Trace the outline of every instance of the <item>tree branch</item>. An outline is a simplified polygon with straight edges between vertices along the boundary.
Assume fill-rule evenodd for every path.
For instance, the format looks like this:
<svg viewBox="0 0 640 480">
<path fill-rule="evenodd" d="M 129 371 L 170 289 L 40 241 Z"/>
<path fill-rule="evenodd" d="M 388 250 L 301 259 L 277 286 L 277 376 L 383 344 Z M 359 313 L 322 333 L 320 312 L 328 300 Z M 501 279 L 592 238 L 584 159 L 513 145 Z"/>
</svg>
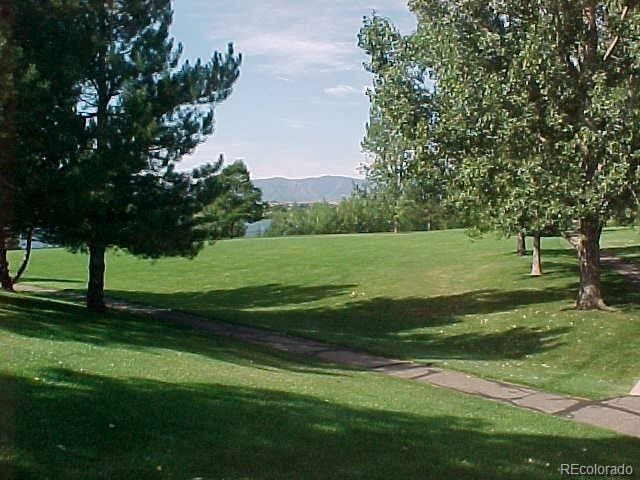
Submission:
<svg viewBox="0 0 640 480">
<path fill-rule="evenodd" d="M 616 35 L 615 37 L 609 46 L 602 60 L 606 62 L 613 52 L 619 42 L 620 38 L 620 35 Z M 626 5 L 623 9 L 621 17 L 621 21 L 624 21 L 627 15 L 630 10 L 630 6 Z"/>
</svg>

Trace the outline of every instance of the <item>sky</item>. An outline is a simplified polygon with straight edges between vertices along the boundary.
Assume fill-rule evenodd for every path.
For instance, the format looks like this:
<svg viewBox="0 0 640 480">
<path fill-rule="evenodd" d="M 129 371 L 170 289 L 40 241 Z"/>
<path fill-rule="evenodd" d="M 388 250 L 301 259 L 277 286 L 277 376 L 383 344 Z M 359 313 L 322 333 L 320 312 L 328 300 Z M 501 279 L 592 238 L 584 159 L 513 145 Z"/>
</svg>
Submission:
<svg viewBox="0 0 640 480">
<path fill-rule="evenodd" d="M 357 35 L 364 17 L 373 11 L 392 20 L 404 34 L 415 30 L 415 18 L 402 0 L 173 0 L 174 20 L 172 34 L 184 47 L 183 59 L 209 58 L 214 50 L 225 51 L 228 43 L 233 41 L 235 50 L 243 55 L 240 77 L 231 96 L 216 108 L 216 132 L 181 163 L 183 168 L 191 168 L 203 163 L 215 161 L 221 152 L 228 163 L 240 159 L 246 163 L 253 178 L 285 177 L 300 178 L 327 175 L 361 176 L 359 167 L 365 160 L 360 145 L 368 115 L 369 101 L 363 90 L 373 82 L 361 64 L 367 58 L 357 46 Z"/>
</svg>

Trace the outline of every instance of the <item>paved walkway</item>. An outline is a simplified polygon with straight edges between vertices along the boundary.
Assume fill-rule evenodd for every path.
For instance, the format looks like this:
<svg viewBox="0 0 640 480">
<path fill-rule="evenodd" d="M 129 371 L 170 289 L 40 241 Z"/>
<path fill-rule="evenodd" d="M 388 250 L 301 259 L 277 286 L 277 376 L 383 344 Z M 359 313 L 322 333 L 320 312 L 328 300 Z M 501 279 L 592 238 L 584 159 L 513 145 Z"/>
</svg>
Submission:
<svg viewBox="0 0 640 480">
<path fill-rule="evenodd" d="M 607 267 L 613 271 L 627 278 L 632 283 L 640 287 L 640 265 L 626 261 L 617 256 L 609 250 L 603 249 L 601 252 L 600 260 L 601 264 Z M 637 384 L 631 390 L 630 395 L 640 396 L 640 379 Z"/>
<path fill-rule="evenodd" d="M 607 249 L 602 249 L 600 259 L 601 264 L 621 275 L 626 277 L 631 282 L 640 286 L 640 265 L 626 261 L 617 256 Z"/>
<path fill-rule="evenodd" d="M 148 316 L 182 326 L 226 336 L 284 351 L 345 366 L 376 372 L 479 396 L 518 407 L 537 411 L 616 431 L 620 433 L 640 438 L 640 396 L 625 396 L 599 401 L 550 393 L 514 384 L 485 379 L 459 372 L 355 351 L 312 340 L 280 334 L 267 330 L 228 323 L 176 310 L 147 306 L 110 298 L 109 307 L 113 310 Z M 26 292 L 59 295 L 79 299 L 83 297 L 73 293 L 30 286 L 20 285 L 18 289 Z"/>
</svg>

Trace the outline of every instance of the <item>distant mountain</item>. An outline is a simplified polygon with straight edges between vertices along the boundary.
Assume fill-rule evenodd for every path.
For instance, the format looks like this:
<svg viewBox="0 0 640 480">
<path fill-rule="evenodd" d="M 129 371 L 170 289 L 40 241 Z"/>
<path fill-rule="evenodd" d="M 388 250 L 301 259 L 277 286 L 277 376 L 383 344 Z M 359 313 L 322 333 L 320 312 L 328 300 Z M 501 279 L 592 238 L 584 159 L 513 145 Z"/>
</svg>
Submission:
<svg viewBox="0 0 640 480">
<path fill-rule="evenodd" d="M 305 203 L 320 202 L 324 200 L 331 202 L 336 202 L 350 195 L 354 188 L 354 184 L 363 185 L 365 181 L 360 179 L 340 176 L 323 176 L 321 177 L 298 179 L 288 179 L 280 177 L 253 180 L 253 184 L 262 190 L 263 194 L 263 200 L 270 202 L 285 203 Z"/>
</svg>

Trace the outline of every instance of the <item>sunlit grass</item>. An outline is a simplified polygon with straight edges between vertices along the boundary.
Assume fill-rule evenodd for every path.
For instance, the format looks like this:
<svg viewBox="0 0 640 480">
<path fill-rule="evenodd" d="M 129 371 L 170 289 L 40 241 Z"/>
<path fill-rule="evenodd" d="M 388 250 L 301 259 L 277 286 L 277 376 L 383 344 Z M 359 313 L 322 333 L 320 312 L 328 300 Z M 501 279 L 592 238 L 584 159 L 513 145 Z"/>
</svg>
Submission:
<svg viewBox="0 0 640 480">
<path fill-rule="evenodd" d="M 204 334 L 160 324 L 150 319 L 117 314 L 94 316 L 75 305 L 2 294 L 0 298 L 0 479 L 265 479 L 335 478 L 358 479 L 424 478 L 556 479 L 560 463 L 633 464 L 640 455 L 640 441 L 564 420 L 433 387 L 371 373 L 343 369 Z"/>
<path fill-rule="evenodd" d="M 327 236 L 223 241 L 205 249 L 196 259 L 140 260 L 116 251 L 109 254 L 107 282 L 109 294 L 156 305 L 178 308 L 229 321 L 261 326 L 397 357 L 435 363 L 481 375 L 594 398 L 602 398 L 627 393 L 640 376 L 640 357 L 637 353 L 640 330 L 640 294 L 622 278 L 605 273 L 604 291 L 607 302 L 619 308 L 617 312 L 581 312 L 571 309 L 577 289 L 578 275 L 575 254 L 562 238 L 543 238 L 543 278 L 533 278 L 528 275 L 530 258 L 514 255 L 515 241 L 490 235 L 475 241 L 459 230 L 433 233 Z M 86 257 L 59 250 L 36 251 L 25 281 L 79 290 L 85 284 Z M 605 232 L 604 243 L 615 240 L 617 232 Z"/>
</svg>

